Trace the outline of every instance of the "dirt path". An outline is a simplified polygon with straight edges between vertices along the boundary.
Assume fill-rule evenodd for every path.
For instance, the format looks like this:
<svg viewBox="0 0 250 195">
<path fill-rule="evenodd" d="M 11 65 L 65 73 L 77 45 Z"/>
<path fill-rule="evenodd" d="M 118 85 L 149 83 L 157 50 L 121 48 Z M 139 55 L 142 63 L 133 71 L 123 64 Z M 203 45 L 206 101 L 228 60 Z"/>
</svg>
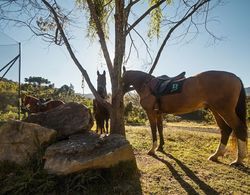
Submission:
<svg viewBox="0 0 250 195">
<path fill-rule="evenodd" d="M 220 134 L 220 129 L 215 127 L 203 127 L 187 126 L 182 126 L 170 124 L 171 125 L 166 125 L 166 127 L 164 127 L 165 129 L 178 130 L 183 129 L 181 130 L 195 131 L 200 132 L 204 132 L 213 133 Z M 250 138 L 250 129 L 248 129 L 248 138 Z"/>
<path fill-rule="evenodd" d="M 220 132 L 219 128 L 205 127 L 195 127 L 191 126 L 189 127 L 174 125 L 167 125 L 165 128 L 173 130 L 179 129 L 191 131 L 203 132 L 214 133 L 219 134 Z"/>
</svg>

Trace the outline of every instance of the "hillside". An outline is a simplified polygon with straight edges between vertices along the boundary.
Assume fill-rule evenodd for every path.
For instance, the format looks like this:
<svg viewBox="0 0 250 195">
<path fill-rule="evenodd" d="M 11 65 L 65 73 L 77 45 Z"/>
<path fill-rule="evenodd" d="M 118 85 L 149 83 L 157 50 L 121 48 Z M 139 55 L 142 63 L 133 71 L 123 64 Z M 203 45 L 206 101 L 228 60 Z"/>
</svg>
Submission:
<svg viewBox="0 0 250 195">
<path fill-rule="evenodd" d="M 250 96 L 250 87 L 246 87 L 248 88 L 245 88 L 246 94 L 248 96 Z"/>
</svg>

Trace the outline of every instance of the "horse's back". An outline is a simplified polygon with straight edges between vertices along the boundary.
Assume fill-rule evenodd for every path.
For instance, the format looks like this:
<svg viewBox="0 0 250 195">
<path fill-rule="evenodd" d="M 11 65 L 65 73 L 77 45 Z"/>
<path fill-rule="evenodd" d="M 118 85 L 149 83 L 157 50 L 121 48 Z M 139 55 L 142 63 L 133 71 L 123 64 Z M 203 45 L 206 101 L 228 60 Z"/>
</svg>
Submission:
<svg viewBox="0 0 250 195">
<path fill-rule="evenodd" d="M 64 101 L 58 100 L 49 100 L 48 102 L 44 103 L 44 104 L 41 109 L 42 112 L 50 110 L 66 103 L 62 102 Z"/>
<path fill-rule="evenodd" d="M 222 111 L 229 110 L 234 111 L 236 108 L 241 91 L 243 86 L 241 80 L 234 74 L 229 72 L 219 71 L 208 71 L 198 74 L 196 77 L 198 81 L 200 88 L 200 93 L 207 106 L 211 109 L 216 110 L 224 110 Z"/>
<path fill-rule="evenodd" d="M 234 74 L 229 72 L 221 71 L 208 71 L 198 74 L 196 77 L 198 80 L 201 92 L 206 96 L 204 97 L 217 98 L 215 99 L 221 98 L 225 98 L 225 100 L 233 96 L 237 97 L 238 98 L 242 85 L 241 80 Z"/>
</svg>

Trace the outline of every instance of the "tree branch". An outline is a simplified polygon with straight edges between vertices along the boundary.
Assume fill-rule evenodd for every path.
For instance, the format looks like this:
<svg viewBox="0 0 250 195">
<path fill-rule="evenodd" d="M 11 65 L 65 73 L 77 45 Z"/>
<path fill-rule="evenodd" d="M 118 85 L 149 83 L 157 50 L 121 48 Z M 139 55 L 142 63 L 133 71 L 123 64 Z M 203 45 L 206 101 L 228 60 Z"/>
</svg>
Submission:
<svg viewBox="0 0 250 195">
<path fill-rule="evenodd" d="M 59 30 L 64 42 L 69 53 L 72 59 L 78 68 L 81 72 L 85 79 L 88 84 L 89 87 L 92 92 L 97 100 L 98 101 L 102 104 L 106 106 L 109 109 L 111 109 L 111 104 L 106 101 L 99 95 L 91 82 L 87 72 L 82 66 L 74 54 L 66 36 L 62 27 L 59 19 L 57 14 L 55 10 L 46 0 L 42 0 L 42 1 L 52 14 L 57 25 L 58 30 Z"/>
<path fill-rule="evenodd" d="M 139 17 L 132 25 L 131 24 L 127 30 L 126 29 L 125 35 L 126 35 L 138 24 L 149 14 L 150 14 L 151 11 L 158 7 L 163 3 L 167 1 L 165 0 L 161 0 L 159 1 L 155 4 L 152 6 Z"/>
<path fill-rule="evenodd" d="M 151 68 L 149 72 L 149 74 L 152 74 L 159 60 L 161 54 L 165 46 L 171 35 L 175 30 L 178 27 L 183 23 L 190 17 L 201 7 L 205 4 L 209 2 L 211 0 L 200 0 L 194 4 L 185 14 L 183 18 L 180 20 L 170 29 L 162 43 L 154 61 Z"/>
</svg>

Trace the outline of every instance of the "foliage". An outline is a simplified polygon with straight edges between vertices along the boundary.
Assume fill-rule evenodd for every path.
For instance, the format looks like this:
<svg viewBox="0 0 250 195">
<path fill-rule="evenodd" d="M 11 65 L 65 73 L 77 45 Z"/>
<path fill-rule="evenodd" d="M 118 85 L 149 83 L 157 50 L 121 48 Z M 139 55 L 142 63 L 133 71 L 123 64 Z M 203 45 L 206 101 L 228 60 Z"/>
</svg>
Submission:
<svg viewBox="0 0 250 195">
<path fill-rule="evenodd" d="M 246 104 L 247 102 L 247 118 L 250 123 L 250 97 L 248 97 L 247 100 Z"/>
<path fill-rule="evenodd" d="M 114 1 L 106 0 L 95 0 L 94 3 L 98 19 L 100 20 L 103 30 L 107 39 L 108 39 L 109 31 L 109 24 L 108 20 L 111 18 L 111 14 L 114 9 Z M 89 9 L 87 9 L 88 5 L 86 0 L 76 0 L 77 5 L 81 8 L 85 10 L 86 10 L 86 16 L 88 19 L 88 25 L 87 29 L 88 33 L 87 36 L 92 40 L 96 38 L 97 38 L 97 28 L 94 20 L 89 11 Z"/>
<path fill-rule="evenodd" d="M 31 95 L 38 98 L 50 99 L 61 100 L 67 103 L 68 102 L 76 102 L 84 105 L 91 108 L 92 106 L 92 101 L 88 99 L 87 99 L 80 95 L 75 93 L 74 88 L 72 84 L 68 85 L 64 85 L 60 88 L 58 89 L 56 88 L 52 85 L 47 86 L 24 83 L 25 84 L 21 84 L 21 92 L 22 94 Z M 10 81 L 1 81 L 0 84 L 0 121 L 4 121 L 10 119 L 17 119 L 18 117 L 18 84 L 14 82 Z M 34 77 L 29 77 L 32 78 Z M 48 79 L 43 79 L 46 80 Z"/>
<path fill-rule="evenodd" d="M 147 116 L 143 108 L 140 106 L 139 97 L 136 93 L 131 93 L 125 96 L 125 100 L 124 119 L 126 124 L 133 125 L 145 125 L 145 124 L 147 120 Z"/>
<path fill-rule="evenodd" d="M 161 7 L 157 7 L 157 8 L 153 10 L 150 14 L 151 15 L 150 26 L 149 30 L 148 35 L 149 38 L 153 38 L 153 37 L 157 36 L 158 39 L 160 35 L 160 27 L 162 19 L 163 18 L 162 11 Z M 150 6 L 151 6 L 157 3 L 159 1 L 157 0 L 151 0 L 150 2 Z M 167 3 L 169 3 L 168 1 Z"/>
<path fill-rule="evenodd" d="M 42 84 L 47 85 L 51 84 L 51 82 L 47 79 L 40 77 L 33 77 L 35 76 L 31 77 L 31 76 L 28 78 L 23 79 L 26 80 L 24 81 L 30 84 L 41 86 Z"/>
</svg>

